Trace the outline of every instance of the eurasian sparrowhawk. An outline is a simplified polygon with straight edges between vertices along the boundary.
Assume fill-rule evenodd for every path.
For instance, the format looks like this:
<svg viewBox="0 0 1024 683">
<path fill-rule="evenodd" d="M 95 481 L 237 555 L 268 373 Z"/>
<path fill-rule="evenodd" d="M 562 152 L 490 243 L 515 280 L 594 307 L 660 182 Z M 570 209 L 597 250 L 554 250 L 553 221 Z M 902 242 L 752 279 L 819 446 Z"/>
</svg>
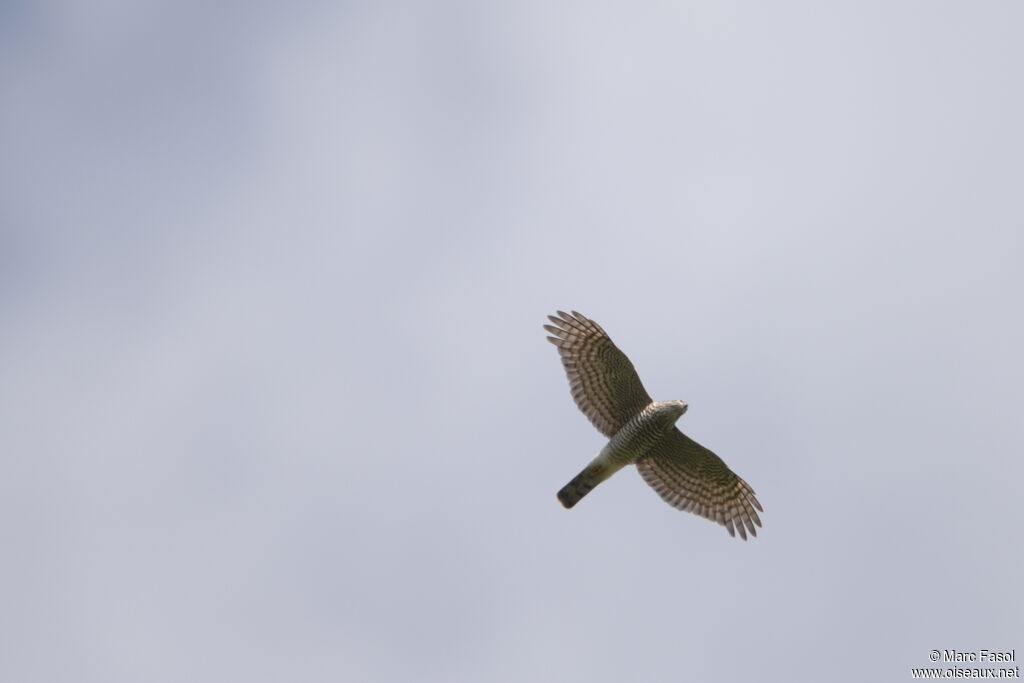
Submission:
<svg viewBox="0 0 1024 683">
<path fill-rule="evenodd" d="M 543 325 L 553 336 L 547 338 L 558 348 L 577 406 L 610 441 L 587 467 L 558 492 L 558 498 L 566 508 L 571 508 L 597 485 L 628 464 L 635 464 L 644 480 L 667 502 L 678 509 L 695 513 L 725 526 L 730 534 L 747 538 L 747 531 L 756 536 L 756 526 L 762 526 L 757 512 L 763 510 L 752 489 L 715 454 L 686 436 L 675 427 L 675 421 L 687 410 L 687 403 L 680 401 L 653 401 L 644 388 L 630 360 L 614 344 L 602 328 L 593 321 L 574 311 L 570 315 L 559 310 L 558 317 L 548 316 L 553 325 Z"/>
</svg>

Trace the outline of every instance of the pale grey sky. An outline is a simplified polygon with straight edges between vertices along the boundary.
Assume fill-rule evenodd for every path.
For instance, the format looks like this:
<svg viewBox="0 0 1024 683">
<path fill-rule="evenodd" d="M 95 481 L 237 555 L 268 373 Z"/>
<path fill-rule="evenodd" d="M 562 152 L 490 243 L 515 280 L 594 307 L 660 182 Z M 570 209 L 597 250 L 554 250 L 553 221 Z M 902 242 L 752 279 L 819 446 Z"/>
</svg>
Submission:
<svg viewBox="0 0 1024 683">
<path fill-rule="evenodd" d="M 1014 2 L 287 3 L 51 2 L 0 3 L 0 539 L 0 679 L 20 682 L 341 681 L 851 681 L 908 679 L 934 649 L 1024 651 L 1020 540 L 1022 483 L 1024 180 L 1024 7 Z M 716 525 L 665 506 L 632 470 L 622 472 L 567 512 L 554 495 L 604 444 L 572 403 L 561 366 L 540 325 L 555 308 L 577 309 L 600 322 L 633 360 L 653 397 L 690 402 L 680 427 L 720 455 L 755 488 L 766 509 L 759 538 L 743 543 Z"/>
</svg>

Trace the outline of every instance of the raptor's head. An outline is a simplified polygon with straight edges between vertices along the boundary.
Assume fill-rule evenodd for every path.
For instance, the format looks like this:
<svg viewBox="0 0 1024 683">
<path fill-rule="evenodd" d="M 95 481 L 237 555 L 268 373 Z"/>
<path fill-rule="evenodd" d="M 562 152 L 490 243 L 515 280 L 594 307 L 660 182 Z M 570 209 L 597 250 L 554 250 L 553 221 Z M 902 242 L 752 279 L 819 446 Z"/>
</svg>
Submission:
<svg viewBox="0 0 1024 683">
<path fill-rule="evenodd" d="M 662 402 L 666 410 L 673 418 L 673 422 L 684 414 L 688 407 L 687 402 L 680 400 L 674 400 Z"/>
</svg>

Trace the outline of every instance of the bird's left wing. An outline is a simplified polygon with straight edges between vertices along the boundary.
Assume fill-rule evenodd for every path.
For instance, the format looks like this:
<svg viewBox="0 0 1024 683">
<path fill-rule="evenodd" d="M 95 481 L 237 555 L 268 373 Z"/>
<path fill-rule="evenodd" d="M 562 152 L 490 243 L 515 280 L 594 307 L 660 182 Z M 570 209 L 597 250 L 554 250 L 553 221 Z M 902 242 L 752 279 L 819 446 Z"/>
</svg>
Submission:
<svg viewBox="0 0 1024 683">
<path fill-rule="evenodd" d="M 725 526 L 731 536 L 737 532 L 746 541 L 748 531 L 756 537 L 756 526 L 762 526 L 757 511 L 764 512 L 751 487 L 737 475 L 714 453 L 673 428 L 643 457 L 636 462 L 639 472 L 646 482 L 669 504 L 681 510 L 695 513 Z"/>
</svg>

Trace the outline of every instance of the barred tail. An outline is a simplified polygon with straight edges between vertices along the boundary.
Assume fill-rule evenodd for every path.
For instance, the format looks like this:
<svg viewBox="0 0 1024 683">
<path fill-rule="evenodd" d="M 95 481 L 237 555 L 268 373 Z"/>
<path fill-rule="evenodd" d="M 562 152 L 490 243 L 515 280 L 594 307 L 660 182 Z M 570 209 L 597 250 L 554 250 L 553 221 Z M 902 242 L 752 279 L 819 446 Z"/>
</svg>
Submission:
<svg viewBox="0 0 1024 683">
<path fill-rule="evenodd" d="M 556 494 L 558 498 L 565 508 L 571 508 L 594 488 L 611 474 L 603 473 L 607 469 L 605 464 L 591 464 L 575 477 Z"/>
<path fill-rule="evenodd" d="M 597 457 L 592 460 L 583 471 L 578 474 L 558 492 L 557 497 L 565 508 L 571 508 L 599 484 L 611 476 L 625 465 L 626 463 L 614 462 L 609 448 L 606 446 Z"/>
</svg>

